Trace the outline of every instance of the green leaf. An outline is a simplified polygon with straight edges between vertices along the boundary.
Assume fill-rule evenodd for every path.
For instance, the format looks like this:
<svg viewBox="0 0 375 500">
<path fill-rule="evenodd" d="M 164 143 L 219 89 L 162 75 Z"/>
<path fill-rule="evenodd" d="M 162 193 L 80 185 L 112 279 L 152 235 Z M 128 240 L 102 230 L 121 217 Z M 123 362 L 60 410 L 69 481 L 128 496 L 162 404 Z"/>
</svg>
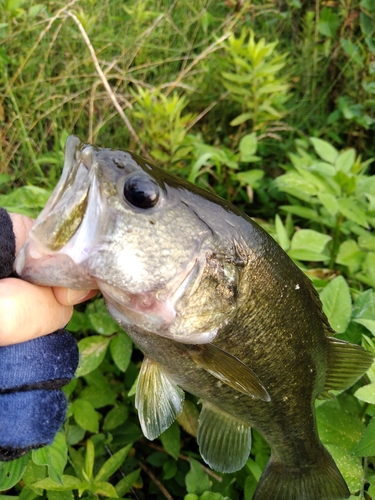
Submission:
<svg viewBox="0 0 375 500">
<path fill-rule="evenodd" d="M 339 206 L 336 197 L 329 193 L 317 192 L 317 196 L 319 200 L 331 216 L 335 216 L 339 208 Z"/>
<path fill-rule="evenodd" d="M 129 473 L 116 484 L 115 488 L 117 493 L 119 497 L 123 497 L 131 488 L 138 480 L 140 476 L 141 469 L 139 468 L 134 471 Z"/>
<path fill-rule="evenodd" d="M 255 188 L 259 187 L 260 183 L 259 181 L 264 177 L 264 172 L 261 170 L 257 169 L 253 169 L 251 170 L 246 171 L 242 172 L 239 172 L 235 174 L 235 178 L 241 183 L 247 185 L 249 185 Z"/>
<path fill-rule="evenodd" d="M 361 209 L 357 201 L 353 199 L 343 198 L 339 198 L 338 203 L 340 212 L 348 219 L 368 229 L 368 222 L 366 217 L 366 213 Z"/>
<path fill-rule="evenodd" d="M 99 428 L 99 414 L 95 411 L 93 407 L 89 402 L 82 399 L 76 399 L 72 405 L 73 414 L 76 421 L 82 428 L 86 430 L 94 433 L 98 432 Z"/>
<path fill-rule="evenodd" d="M 345 173 L 350 173 L 355 162 L 356 154 L 356 153 L 355 149 L 351 148 L 341 152 L 340 153 L 336 160 L 335 165 L 336 169 Z"/>
<path fill-rule="evenodd" d="M 361 459 L 352 455 L 353 454 L 346 451 L 346 450 L 338 446 L 327 444 L 326 446 L 333 458 L 344 478 L 350 490 L 354 492 L 362 489 L 363 485 L 363 476 L 364 474 L 362 466 Z"/>
<path fill-rule="evenodd" d="M 99 482 L 106 481 L 116 472 L 118 468 L 122 465 L 126 458 L 134 443 L 130 443 L 124 447 L 117 452 L 113 455 L 103 464 L 95 478 L 95 483 Z"/>
<path fill-rule="evenodd" d="M 323 310 L 327 316 L 327 317 L 332 328 L 339 333 L 344 333 L 350 321 L 352 309 L 350 293 L 349 288 L 345 280 L 341 275 L 335 278 L 325 287 L 320 295 L 323 305 Z"/>
<path fill-rule="evenodd" d="M 353 321 L 359 324 L 360 324 L 366 328 L 375 336 L 375 320 L 369 319 L 354 319 Z"/>
<path fill-rule="evenodd" d="M 111 341 L 110 346 L 110 351 L 113 359 L 116 365 L 121 371 L 125 372 L 129 364 L 131 358 L 132 352 L 132 342 L 129 336 L 123 332 L 119 332 Z"/>
<path fill-rule="evenodd" d="M 198 427 L 199 411 L 195 403 L 189 400 L 185 400 L 182 413 L 176 419 L 179 424 L 186 432 L 195 437 L 197 437 Z"/>
<path fill-rule="evenodd" d="M 310 140 L 312 143 L 316 153 L 325 161 L 329 163 L 334 165 L 337 159 L 338 155 L 338 151 L 329 143 L 323 140 L 318 138 L 310 137 Z"/>
<path fill-rule="evenodd" d="M 373 384 L 368 384 L 364 386 L 359 388 L 355 393 L 354 395 L 360 400 L 370 404 L 375 404 L 375 383 L 371 383 Z"/>
<path fill-rule="evenodd" d="M 79 377 L 91 372 L 97 368 L 100 364 L 104 358 L 106 351 L 108 345 L 111 340 L 110 338 L 101 336 L 93 336 L 87 337 L 83 339 L 79 342 L 80 360 L 79 366 L 76 372 L 76 376 Z"/>
<path fill-rule="evenodd" d="M 318 30 L 321 34 L 331 38 L 333 38 L 340 24 L 340 19 L 339 15 L 334 12 L 331 8 L 327 7 L 323 7 L 320 13 L 320 16 L 317 27 L 318 27 Z"/>
<path fill-rule="evenodd" d="M 353 273 L 360 268 L 366 254 L 360 250 L 357 244 L 354 240 L 348 240 L 344 241 L 340 246 L 336 259 L 336 263 L 348 266 Z"/>
<path fill-rule="evenodd" d="M 93 441 L 89 438 L 86 443 L 86 452 L 85 457 L 84 468 L 87 479 L 91 480 L 93 476 L 93 473 L 95 461 L 95 447 Z"/>
<path fill-rule="evenodd" d="M 339 407 L 336 401 L 334 400 L 323 403 L 316 409 L 316 413 L 319 435 L 325 445 L 329 444 L 341 447 L 344 450 L 351 453 L 352 451 L 363 434 L 365 426 L 359 417 L 348 412 Z"/>
<path fill-rule="evenodd" d="M 367 426 L 363 435 L 353 451 L 355 455 L 364 457 L 369 456 L 375 455 L 375 417 L 372 418 Z M 374 401 L 375 399 L 375 389 L 374 391 Z"/>
<path fill-rule="evenodd" d="M 13 190 L 8 194 L 0 195 L 0 206 L 11 212 L 17 212 L 32 217 L 36 217 L 41 210 L 43 209 L 51 194 L 51 192 L 36 186 L 24 186 Z"/>
<path fill-rule="evenodd" d="M 89 304 L 86 309 L 86 313 L 90 320 L 93 329 L 102 335 L 108 336 L 120 331 L 121 327 L 113 320 L 109 314 L 105 305 L 104 299 L 98 299 L 93 302 Z"/>
<path fill-rule="evenodd" d="M 279 244 L 284 251 L 288 251 L 290 247 L 290 240 L 285 227 L 284 226 L 278 214 L 276 214 L 275 219 L 275 227 L 277 236 L 277 240 Z"/>
<path fill-rule="evenodd" d="M 206 491 L 210 489 L 210 481 L 208 475 L 204 471 L 201 464 L 197 461 L 190 457 L 190 470 L 187 474 L 185 478 L 186 488 L 189 493 L 200 495 Z"/>
<path fill-rule="evenodd" d="M 245 162 L 250 161 L 252 161 L 248 159 L 252 157 L 256 154 L 257 148 L 257 137 L 255 131 L 254 133 L 248 134 L 242 137 L 239 144 L 240 157 L 240 161 Z"/>
<path fill-rule="evenodd" d="M 59 431 L 56 435 L 52 444 L 39 449 L 32 452 L 32 460 L 38 465 L 46 465 L 49 471 L 49 475 L 52 480 L 57 483 L 61 483 L 63 474 L 67 461 L 67 445 L 65 435 Z"/>
<path fill-rule="evenodd" d="M 0 491 L 6 491 L 10 489 L 20 481 L 30 458 L 28 453 L 27 455 L 9 462 L 0 462 Z"/>
<path fill-rule="evenodd" d="M 280 207 L 283 211 L 312 221 L 320 222 L 321 218 L 319 214 L 315 211 L 307 207 L 302 206 L 298 206 L 289 205 L 285 206 Z"/>
<path fill-rule="evenodd" d="M 232 126 L 236 126 L 241 124 L 253 118 L 253 113 L 247 112 L 241 114 L 231 121 L 230 124 Z"/>
<path fill-rule="evenodd" d="M 291 249 L 298 249 L 311 250 L 312 252 L 321 253 L 323 252 L 328 242 L 332 239 L 331 236 L 323 234 L 313 230 L 307 229 L 302 229 L 295 232 L 292 239 L 291 244 Z"/>
<path fill-rule="evenodd" d="M 62 484 L 54 482 L 51 478 L 46 478 L 40 481 L 37 481 L 33 486 L 38 488 L 55 491 L 70 491 L 74 489 L 81 489 L 86 485 L 87 488 L 88 484 L 86 482 L 82 482 L 74 476 L 67 475 L 63 475 L 62 480 Z"/>
<path fill-rule="evenodd" d="M 162 444 L 165 449 L 173 458 L 177 459 L 179 455 L 180 451 L 180 429 L 178 424 L 175 420 L 171 426 L 160 435 L 160 437 Z"/>
<path fill-rule="evenodd" d="M 91 490 L 94 494 L 104 496 L 111 498 L 117 498 L 117 493 L 113 485 L 107 482 L 96 482 L 91 486 Z"/>
<path fill-rule="evenodd" d="M 112 430 L 118 427 L 126 421 L 129 415 L 129 411 L 128 406 L 120 405 L 111 409 L 107 414 L 104 420 L 103 426 L 103 430 Z"/>
</svg>

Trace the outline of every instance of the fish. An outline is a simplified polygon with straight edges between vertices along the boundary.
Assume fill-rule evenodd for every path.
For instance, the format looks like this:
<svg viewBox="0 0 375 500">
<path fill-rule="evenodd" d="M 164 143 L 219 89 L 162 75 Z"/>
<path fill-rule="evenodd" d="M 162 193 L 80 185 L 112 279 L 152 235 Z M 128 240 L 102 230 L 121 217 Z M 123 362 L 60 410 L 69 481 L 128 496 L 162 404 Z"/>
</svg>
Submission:
<svg viewBox="0 0 375 500">
<path fill-rule="evenodd" d="M 364 348 L 335 338 L 312 282 L 294 263 L 267 232 L 236 207 L 213 194 L 171 174 L 129 151 L 96 147 L 71 136 L 66 140 L 64 165 L 60 179 L 45 207 L 39 216 L 16 260 L 16 271 L 21 278 L 40 285 L 100 290 L 110 313 L 144 354 L 137 386 L 135 401 L 143 434 L 152 441 L 165 431 L 182 412 L 185 392 L 195 395 L 201 403 L 197 439 L 202 457 L 212 469 L 225 473 L 235 472 L 245 465 L 250 453 L 253 427 L 265 438 L 271 449 L 270 459 L 261 476 L 253 498 L 257 500 L 302 500 L 345 499 L 350 495 L 348 487 L 330 454 L 319 439 L 313 403 L 317 397 L 327 397 L 331 390 L 343 390 L 357 381 L 371 366 L 374 357 Z"/>
</svg>

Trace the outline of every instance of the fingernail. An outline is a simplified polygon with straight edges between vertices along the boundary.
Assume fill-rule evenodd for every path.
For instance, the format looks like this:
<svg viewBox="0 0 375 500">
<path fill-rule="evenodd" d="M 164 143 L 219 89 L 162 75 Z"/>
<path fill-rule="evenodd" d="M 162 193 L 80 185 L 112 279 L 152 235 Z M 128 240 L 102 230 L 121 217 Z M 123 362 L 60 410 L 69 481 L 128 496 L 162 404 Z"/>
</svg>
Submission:
<svg viewBox="0 0 375 500">
<path fill-rule="evenodd" d="M 68 289 L 67 296 L 67 301 L 70 305 L 74 305 L 86 298 L 89 294 L 91 290 L 76 290 Z"/>
</svg>

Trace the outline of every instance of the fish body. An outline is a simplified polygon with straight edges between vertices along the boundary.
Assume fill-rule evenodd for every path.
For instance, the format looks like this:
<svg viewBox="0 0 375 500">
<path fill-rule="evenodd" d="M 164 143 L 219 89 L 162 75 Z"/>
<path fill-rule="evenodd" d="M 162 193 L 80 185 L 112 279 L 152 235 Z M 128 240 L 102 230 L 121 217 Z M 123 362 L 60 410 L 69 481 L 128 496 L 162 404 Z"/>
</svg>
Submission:
<svg viewBox="0 0 375 500">
<path fill-rule="evenodd" d="M 62 176 L 45 208 L 38 218 L 16 262 L 16 269 L 22 278 L 42 285 L 63 286 L 80 289 L 99 288 L 103 293 L 109 312 L 122 326 L 145 355 L 137 388 L 136 403 L 142 428 L 147 438 L 154 439 L 169 426 L 182 410 L 184 389 L 203 400 L 197 436 L 201 454 L 210 467 L 223 472 L 234 472 L 245 464 L 251 448 L 251 427 L 257 428 L 271 446 L 271 458 L 260 480 L 254 499 L 302 500 L 347 499 L 350 493 L 332 458 L 319 440 L 315 420 L 314 399 L 331 389 L 343 389 L 355 382 L 372 364 L 372 355 L 360 347 L 335 339 L 311 282 L 263 229 L 229 203 L 167 173 L 132 153 L 92 147 L 71 136 L 67 142 Z"/>
</svg>

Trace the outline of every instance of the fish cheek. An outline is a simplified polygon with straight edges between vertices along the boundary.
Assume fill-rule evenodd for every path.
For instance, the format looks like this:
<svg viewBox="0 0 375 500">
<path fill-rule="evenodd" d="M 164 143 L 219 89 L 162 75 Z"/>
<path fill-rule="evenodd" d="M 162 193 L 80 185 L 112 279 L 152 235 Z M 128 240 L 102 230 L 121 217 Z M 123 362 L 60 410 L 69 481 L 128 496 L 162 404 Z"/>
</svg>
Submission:
<svg viewBox="0 0 375 500">
<path fill-rule="evenodd" d="M 214 254 L 207 256 L 204 269 L 198 283 L 195 283 L 180 300 L 176 305 L 177 318 L 174 327 L 176 331 L 205 332 L 217 329 L 224 325 L 233 318 L 236 312 L 237 293 L 239 278 L 239 273 L 238 269 L 232 262 L 228 262 Z"/>
</svg>

